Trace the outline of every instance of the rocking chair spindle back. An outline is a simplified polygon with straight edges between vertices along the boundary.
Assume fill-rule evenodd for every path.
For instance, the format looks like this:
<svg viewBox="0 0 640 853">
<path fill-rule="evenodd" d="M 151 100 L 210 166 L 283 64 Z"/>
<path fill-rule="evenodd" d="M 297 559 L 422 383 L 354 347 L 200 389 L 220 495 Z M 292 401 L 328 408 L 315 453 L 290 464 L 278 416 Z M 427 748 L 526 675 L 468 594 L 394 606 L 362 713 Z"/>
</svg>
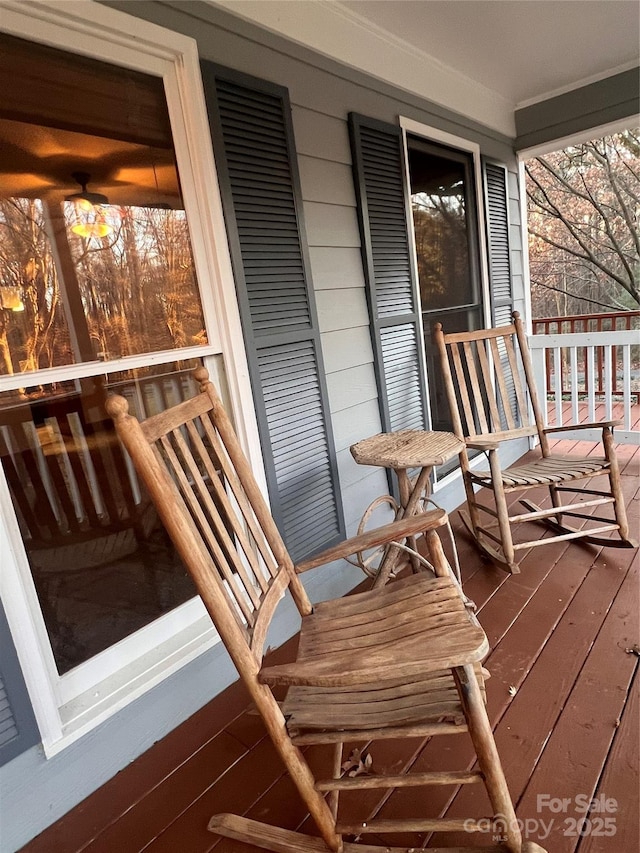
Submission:
<svg viewBox="0 0 640 853">
<path fill-rule="evenodd" d="M 440 323 L 435 326 L 435 338 L 444 375 L 446 392 L 455 434 L 467 444 L 460 456 L 469 514 L 461 513 L 479 548 L 497 564 L 514 573 L 519 572 L 515 551 L 563 540 L 578 539 L 588 543 L 613 547 L 636 547 L 636 543 L 630 539 L 612 431 L 616 421 L 551 428 L 545 428 L 537 395 L 526 336 L 518 312 L 514 312 L 512 324 L 492 329 L 445 335 Z M 602 426 L 604 456 L 584 458 L 551 454 L 548 435 L 563 430 L 589 428 Z M 525 465 L 502 469 L 497 451 L 501 442 L 531 436 L 538 437 L 540 458 Z M 541 485 L 549 486 L 551 509 L 542 509 L 528 500 L 521 501 L 528 512 L 509 516 L 505 494 Z M 513 543 L 512 525 L 538 520 L 551 527 L 557 535 L 549 538 Z M 575 528 L 564 523 L 564 517 L 584 519 L 585 507 L 613 505 L 613 518 L 591 517 L 597 526 Z M 592 490 L 573 483 L 601 475 L 609 476 L 609 489 Z M 488 455 L 489 471 L 478 470 L 470 466 L 469 450 L 480 450 Z M 495 509 L 476 499 L 476 489 L 491 489 L 495 499 Z M 594 499 L 566 504 L 561 503 L 561 493 L 585 494 Z M 616 533 L 618 538 L 603 538 L 602 534 Z"/>
</svg>

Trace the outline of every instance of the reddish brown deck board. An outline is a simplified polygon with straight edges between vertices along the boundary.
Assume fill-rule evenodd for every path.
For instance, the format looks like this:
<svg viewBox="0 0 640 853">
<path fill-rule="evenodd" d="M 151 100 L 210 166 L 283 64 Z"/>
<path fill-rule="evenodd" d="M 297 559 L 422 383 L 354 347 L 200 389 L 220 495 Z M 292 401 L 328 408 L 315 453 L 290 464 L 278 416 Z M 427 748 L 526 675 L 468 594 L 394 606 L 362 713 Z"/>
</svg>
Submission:
<svg viewBox="0 0 640 853">
<path fill-rule="evenodd" d="M 543 625 L 545 612 L 553 613 L 565 608 L 572 595 L 589 572 L 589 561 L 602 549 L 570 545 L 565 542 L 551 544 L 547 550 L 529 552 L 522 564 L 522 572 L 501 585 L 486 605 L 479 608 L 479 617 L 494 647 L 486 666 L 493 672 L 494 662 L 514 648 L 524 651 L 537 630 Z M 448 743 L 432 741 L 420 756 L 413 770 L 432 770 L 469 767 L 474 757 L 467 738 L 459 737 Z M 395 793 L 382 811 L 387 816 L 415 817 L 421 808 L 430 817 L 442 816 L 451 797 L 449 789 L 444 788 L 429 793 L 427 806 L 422 803 L 423 794 L 417 789 Z M 520 680 L 551 633 L 549 629 L 538 637 L 539 642 L 529 646 L 529 663 L 523 653 L 520 658 L 520 674 L 514 671 L 498 691 L 496 682 L 488 681 L 488 700 L 490 717 L 495 721 L 510 702 L 508 688 L 512 685 L 517 688 Z M 456 817 L 482 814 L 488 806 L 484 790 L 479 786 L 468 786 L 461 791 L 468 804 L 466 809 L 458 809 L 449 816 Z M 623 578 L 611 573 L 605 577 L 611 588 L 603 594 L 599 587 L 595 589 L 595 600 L 609 602 L 606 593 L 616 591 Z M 607 550 L 610 560 L 620 559 L 625 569 L 633 555 L 632 550 Z M 394 834 L 388 841 L 398 845 L 411 843 L 411 838 Z M 579 608 L 591 601 L 591 591 L 587 586 L 587 594 L 580 599 Z M 526 718 L 513 728 L 518 732 L 531 726 Z M 524 617 L 530 613 L 531 601 L 536 603 L 539 614 L 533 613 L 533 620 Z M 500 628 L 510 623 L 516 635 L 512 638 L 510 630 L 503 636 Z M 438 845 L 453 843 L 450 836 L 438 836 Z M 546 665 L 553 670 L 556 653 L 554 649 Z M 520 630 L 520 621 L 523 617 L 525 632 L 530 626 L 533 633 L 528 636 Z M 627 492 L 636 484 L 631 478 L 625 485 Z M 521 766 L 528 767 L 527 759 L 535 760 L 535 756 L 526 756 Z M 553 573 L 544 565 L 554 560 Z"/>
<path fill-rule="evenodd" d="M 129 809 L 170 776 L 176 768 L 223 730 L 246 706 L 248 699 L 244 686 L 236 682 L 224 694 L 227 705 L 212 703 L 199 711 L 181 726 L 175 729 L 162 740 L 162 750 L 155 745 L 57 822 L 46 832 L 34 839 L 28 846 L 29 853 L 62 853 L 66 851 L 81 851 L 95 837 L 123 815 Z"/>
<path fill-rule="evenodd" d="M 592 822 L 591 829 L 578 844 L 578 853 L 618 853 L 622 851 L 636 851 L 640 843 L 640 813 L 638 808 L 629 808 L 623 816 L 621 810 L 628 799 L 630 791 L 640 792 L 640 733 L 638 727 L 640 710 L 639 706 L 640 682 L 637 668 L 634 680 L 618 729 L 615 734 L 612 748 L 607 758 L 607 765 L 599 781 L 596 793 L 596 800 L 601 802 L 602 810 L 591 815 L 612 818 L 614 831 L 607 824 L 597 826 Z M 615 803 L 602 804 L 602 796 Z"/>
<path fill-rule="evenodd" d="M 117 822 L 112 824 L 93 841 L 91 847 L 92 853 L 112 853 L 117 849 L 124 853 L 142 850 L 155 839 L 158 829 L 156 821 L 158 815 L 163 815 L 163 820 L 168 822 L 179 817 L 201 794 L 202 790 L 227 774 L 228 768 L 249 754 L 248 750 L 227 732 L 223 732 L 200 749 L 193 756 L 174 771 L 169 784 L 161 784 L 127 811 Z"/>
<path fill-rule="evenodd" d="M 522 800 L 517 812 L 534 802 L 541 782 L 553 777 L 567 731 L 571 734 L 571 696 L 587 707 L 579 692 L 598 644 L 609 613 L 618 613 L 620 581 L 632 561 L 634 552 L 561 543 L 526 553 L 521 575 L 511 577 L 482 561 L 454 513 L 452 518 L 461 558 L 465 590 L 480 604 L 480 619 L 494 646 L 488 663 L 493 675 L 487 684 L 489 710 L 509 779 Z M 232 686 L 26 847 L 23 853 L 96 853 L 107 849 L 135 853 L 143 849 L 152 853 L 198 853 L 214 849 L 220 853 L 257 853 L 257 848 L 223 840 L 205 831 L 208 819 L 215 811 L 228 810 L 294 828 L 305 819 L 305 810 L 269 743 L 263 738 L 260 717 L 246 713 L 248 700 L 242 687 Z M 579 843 L 576 853 L 637 853 L 637 801 L 625 756 L 634 743 L 635 701 L 620 694 L 612 704 L 610 696 L 594 696 L 591 716 L 621 713 L 621 725 L 600 742 L 597 754 L 585 756 L 584 778 L 589 778 L 593 790 L 618 798 L 617 838 L 588 838 Z M 473 757 L 466 734 L 428 742 L 415 761 L 416 769 L 449 769 L 458 760 L 469 765 Z M 629 445 L 618 447 L 630 519 L 638 530 L 638 480 L 640 449 Z M 223 730 L 226 744 L 236 742 L 244 755 L 216 780 L 199 761 Z M 444 812 L 455 790 L 442 788 L 416 798 L 422 814 Z M 160 807 L 164 803 L 178 802 L 177 782 L 186 781 L 190 768 L 198 779 L 177 809 Z M 466 786 L 451 808 L 452 816 L 470 795 L 472 807 L 482 800 L 480 786 Z M 598 453 L 597 444 L 562 441 L 557 448 L 563 452 Z M 148 827 L 134 837 L 126 818 L 127 809 Z M 393 797 L 382 811 L 399 816 L 403 809 Z M 409 759 L 384 751 L 387 761 Z M 513 698 L 507 690 L 512 684 L 518 688 Z M 326 760 L 317 751 L 312 763 Z M 291 655 L 291 647 L 281 653 L 284 660 Z M 566 785 L 579 784 L 568 777 Z"/>
<path fill-rule="evenodd" d="M 609 611 L 611 601 L 619 592 L 627 572 L 623 569 L 615 572 L 596 560 L 549 640 L 495 728 L 495 736 L 512 797 L 517 804 L 517 814 L 521 819 L 538 817 L 527 801 L 521 802 L 522 795 L 542 755 L 548 755 L 547 760 L 559 773 L 563 756 L 556 751 L 548 752 L 550 737 L 560 720 L 574 688 L 577 673 L 582 671 Z M 469 787 L 460 791 L 452 806 L 446 813 L 449 818 L 477 813 L 485 801 L 474 788 Z M 548 780 L 548 794 L 556 795 L 553 780 Z M 594 784 L 600 771 L 590 764 Z M 627 585 L 627 589 L 638 581 L 635 576 Z"/>
<path fill-rule="evenodd" d="M 536 753 L 553 727 L 553 708 L 562 706 L 563 697 L 581 663 L 634 554 L 631 550 L 603 550 L 590 569 L 585 560 L 585 550 L 570 546 L 561 560 L 536 593 L 501 643 L 488 659 L 487 666 L 502 682 L 498 691 L 498 681 L 488 686 L 488 706 L 490 715 L 494 720 L 509 704 L 509 710 L 498 726 L 496 737 L 513 795 L 519 796 L 521 789 L 516 785 L 510 767 L 510 757 L 517 768 L 531 768 L 536 760 Z M 541 657 L 513 700 L 507 699 L 509 686 L 520 687 L 518 680 L 519 671 L 533 663 L 536 656 L 534 640 L 538 631 L 542 650 Z M 453 809 L 451 816 L 470 814 L 479 806 L 470 802 L 478 793 L 476 789 L 466 787 L 459 796 L 456 806 L 465 802 L 466 807 Z M 545 646 L 543 626 L 555 609 L 557 621 L 551 641 Z M 544 722 L 545 714 L 552 714 L 541 730 L 536 742 L 536 726 Z M 479 616 L 487 625 L 492 621 L 485 608 Z M 523 574 L 512 579 L 520 584 L 526 573 L 523 567 Z M 581 623 L 586 633 L 580 646 L 580 630 Z M 528 643 L 531 657 L 527 665 L 526 652 Z M 527 741 L 532 747 L 531 753 L 526 752 Z M 519 707 L 523 712 L 514 719 Z M 548 554 L 554 546 L 550 547 L 542 553 Z"/>
<path fill-rule="evenodd" d="M 206 829 L 210 817 L 214 814 L 227 812 L 246 813 L 256 802 L 284 773 L 284 768 L 272 744 L 265 736 L 250 754 L 235 764 L 218 783 L 212 779 L 210 786 L 175 820 L 161 832 L 146 849 L 151 853 L 176 853 L 180 851 L 198 853 L 209 850 L 215 840 Z"/>
<path fill-rule="evenodd" d="M 590 800 L 594 793 L 612 743 L 638 663 L 637 658 L 624 652 L 638 636 L 638 611 L 635 600 L 640 565 L 636 559 L 633 571 L 628 574 L 606 618 L 568 701 L 547 743 L 543 754 L 531 778 L 519 807 L 522 815 L 536 817 L 538 797 L 548 791 L 553 797 L 566 798 L 571 804 L 554 824 L 550 836 L 550 847 L 559 853 L 573 853 L 581 836 L 571 833 L 571 821 L 580 815 L 580 805 L 575 798 L 581 794 Z"/>
</svg>

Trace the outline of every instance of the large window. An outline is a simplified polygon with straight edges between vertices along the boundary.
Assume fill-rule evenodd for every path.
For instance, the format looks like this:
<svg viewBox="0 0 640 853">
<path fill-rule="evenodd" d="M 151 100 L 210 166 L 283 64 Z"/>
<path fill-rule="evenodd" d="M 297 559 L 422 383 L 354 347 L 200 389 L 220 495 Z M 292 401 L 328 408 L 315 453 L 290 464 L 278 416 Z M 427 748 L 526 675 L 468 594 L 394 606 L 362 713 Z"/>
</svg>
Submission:
<svg viewBox="0 0 640 853">
<path fill-rule="evenodd" d="M 2 22 L 13 34 L 0 34 L 0 413 L 0 548 L 3 554 L 2 597 L 47 753 L 55 752 L 217 640 L 215 632 L 103 410 L 107 393 L 123 393 L 138 416 L 150 415 L 196 392 L 189 369 L 204 361 L 236 418 L 239 432 L 257 469 L 258 448 L 232 278 L 206 122 L 195 43 L 181 36 L 138 22 L 131 36 L 127 17 L 95 4 L 89 21 L 76 4 L 60 10 L 56 6 L 6 10 Z"/>
<path fill-rule="evenodd" d="M 433 325 L 440 321 L 448 333 L 478 328 L 483 325 L 482 291 L 479 268 L 478 233 L 473 159 L 471 155 L 409 135 L 407 139 L 409 175 L 420 298 L 425 341 L 432 424 L 434 429 L 452 430 L 452 428 L 436 353 L 431 342 Z"/>
<path fill-rule="evenodd" d="M 28 52 L 30 73 L 39 85 L 28 104 L 0 107 L 0 144 L 3 150 L 0 207 L 0 330 L 2 375 L 26 374 L 21 384 L 0 394 L 0 459 L 6 475 L 58 671 L 61 675 L 131 634 L 195 594 L 127 460 L 104 413 L 106 394 L 114 389 L 128 395 L 142 417 L 193 394 L 193 384 L 181 365 L 164 365 L 111 374 L 108 363 L 131 356 L 205 345 L 207 339 L 161 79 L 87 60 L 4 36 L 0 41 L 19 66 Z M 105 362 L 104 374 L 42 384 L 39 378 L 42 370 L 93 361 Z M 53 89 L 54 102 L 72 84 L 78 98 L 60 114 L 45 95 Z M 91 94 L 95 91 L 116 111 L 107 118 L 98 114 Z M 131 119 L 146 109 L 147 121 Z M 12 120 L 18 109 L 27 121 Z"/>
</svg>

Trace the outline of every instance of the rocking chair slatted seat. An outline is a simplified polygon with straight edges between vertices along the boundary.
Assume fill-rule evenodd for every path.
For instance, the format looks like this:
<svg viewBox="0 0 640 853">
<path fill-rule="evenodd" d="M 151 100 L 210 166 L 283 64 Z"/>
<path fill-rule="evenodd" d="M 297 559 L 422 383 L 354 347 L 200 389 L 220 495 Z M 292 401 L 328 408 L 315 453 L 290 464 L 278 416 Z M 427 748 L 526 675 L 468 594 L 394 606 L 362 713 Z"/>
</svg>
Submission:
<svg viewBox="0 0 640 853">
<path fill-rule="evenodd" d="M 512 325 L 471 332 L 444 334 L 441 323 L 435 325 L 434 340 L 440 356 L 454 433 L 466 442 L 460 458 L 469 512 L 460 514 L 481 551 L 493 561 L 512 573 L 519 572 L 515 551 L 560 541 L 578 539 L 586 543 L 611 547 L 638 547 L 630 537 L 612 430 L 620 421 L 609 421 L 545 428 L 537 396 L 526 336 L 518 312 L 514 312 Z M 583 457 L 551 454 L 548 435 L 568 430 L 588 429 L 602 427 L 603 456 Z M 498 452 L 501 441 L 537 435 L 541 457 L 532 461 L 506 468 L 501 467 Z M 527 512 L 509 515 L 506 494 L 539 486 L 549 487 L 551 507 L 544 510 L 528 499 L 520 500 Z M 512 525 L 538 520 L 550 527 L 557 535 L 514 543 Z M 469 450 L 484 451 L 488 456 L 489 470 L 479 470 L 470 465 Z M 597 490 L 572 483 L 603 475 L 608 477 L 609 488 Z M 612 505 L 613 518 L 588 515 L 584 509 Z M 487 489 L 493 492 L 495 504 L 490 506 L 477 500 L 476 489 Z M 565 518 L 588 520 L 598 526 L 578 528 L 566 524 Z M 562 493 L 571 493 L 589 498 L 562 504 Z M 603 536 L 617 532 L 617 537 Z"/>
<path fill-rule="evenodd" d="M 507 845 L 489 849 L 514 852 L 542 850 L 537 845 L 522 841 L 489 724 L 478 676 L 488 645 L 483 630 L 465 605 L 440 545 L 437 529 L 446 522 L 446 512 L 435 510 L 395 522 L 350 539 L 294 567 L 206 369 L 195 370 L 201 394 L 141 423 L 128 414 L 127 402 L 119 396 L 108 400 L 107 410 L 196 586 L 277 750 L 320 832 L 321 839 L 229 814 L 214 815 L 208 827 L 212 832 L 279 853 L 322 851 L 374 853 L 401 849 L 347 841 L 343 835 L 361 835 L 368 816 L 355 823 L 349 814 L 343 821 L 339 809 L 339 792 L 380 788 L 382 797 L 390 788 L 434 784 L 456 785 L 484 781 L 493 809 L 506 823 Z M 435 573 L 416 573 L 377 589 L 312 606 L 299 577 L 301 571 L 389 542 L 397 542 L 424 532 Z M 478 770 L 394 775 L 343 776 L 343 744 L 389 738 L 424 738 L 445 733 L 470 734 L 478 759 Z M 286 591 L 290 592 L 301 616 L 300 648 L 296 662 L 269 667 L 263 665 L 263 649 L 274 610 Z M 409 821 L 375 820 L 367 824 L 367 833 L 420 832 L 469 829 L 463 820 L 436 821 L 419 818 Z M 301 747 L 307 744 L 326 744 L 331 753 L 332 776 L 315 780 Z M 271 687 L 288 685 L 286 700 L 280 705 Z"/>
</svg>

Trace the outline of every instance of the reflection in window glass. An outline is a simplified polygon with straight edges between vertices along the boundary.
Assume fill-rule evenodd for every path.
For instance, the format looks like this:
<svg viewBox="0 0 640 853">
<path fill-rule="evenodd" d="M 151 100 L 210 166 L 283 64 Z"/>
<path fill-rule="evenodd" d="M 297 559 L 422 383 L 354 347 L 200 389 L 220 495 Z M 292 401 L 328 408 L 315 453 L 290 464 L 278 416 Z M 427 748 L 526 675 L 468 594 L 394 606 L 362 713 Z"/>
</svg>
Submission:
<svg viewBox="0 0 640 853">
<path fill-rule="evenodd" d="M 0 114 L 0 376 L 88 361 L 101 360 L 207 344 L 203 315 L 194 268 L 188 226 L 181 198 L 174 153 L 170 138 L 161 146 L 39 124 L 2 118 Z"/>
<path fill-rule="evenodd" d="M 0 456 L 58 670 L 63 674 L 193 597 L 194 588 L 178 560 L 103 408 L 109 390 L 123 394 L 138 417 L 147 417 L 191 397 L 197 389 L 179 350 L 207 343 L 162 78 L 0 34 L 0 82 L 3 94 L 0 104 L 0 376 L 17 375 L 10 390 L 0 393 Z M 85 373 L 96 373 L 95 361 L 104 361 L 104 375 L 44 384 L 39 370 L 93 362 Z M 167 364 L 116 374 L 108 366 L 117 358 L 168 351 Z"/>
<path fill-rule="evenodd" d="M 482 323 L 476 217 L 472 158 L 467 153 L 408 136 L 409 171 L 416 252 L 425 345 L 432 429 L 450 431 L 453 427 L 448 407 L 438 355 L 432 341 L 433 324 L 440 322 L 448 333 L 478 329 Z M 439 475 L 458 463 L 453 459 Z"/>
<path fill-rule="evenodd" d="M 154 208 L 108 206 L 104 208 L 105 223 L 113 230 L 96 249 L 87 238 L 75 236 L 71 230 L 75 215 L 74 203 L 65 202 L 65 216 L 71 254 L 75 267 L 79 292 L 85 312 L 88 334 L 96 357 L 104 361 L 139 353 L 174 349 L 206 343 L 203 318 L 194 272 L 185 211 Z"/>
<path fill-rule="evenodd" d="M 140 369 L 103 378 L 95 377 L 34 389 L 30 397 L 10 392 L 0 395 L 0 460 L 6 476 L 56 663 L 61 675 L 196 595 L 195 589 L 174 550 L 145 491 L 115 435 L 114 426 L 103 410 L 106 396 L 113 391 L 128 399 L 130 411 L 142 419 L 196 395 L 198 388 L 192 376 L 193 362 Z"/>
<path fill-rule="evenodd" d="M 422 310 L 427 311 L 475 302 L 472 274 L 470 264 L 466 198 L 467 194 L 465 163 L 428 153 L 421 148 L 410 149 L 411 197 Z"/>
<path fill-rule="evenodd" d="M 185 211 L 148 207 L 108 205 L 101 210 L 110 231 L 107 235 L 85 237 L 72 232 L 77 217 L 74 203 L 65 201 L 63 210 L 44 203 L 40 199 L 0 198 L 0 374 L 10 374 L 93 360 L 110 360 L 130 355 L 207 344 L 201 305 L 194 272 Z"/>
</svg>

